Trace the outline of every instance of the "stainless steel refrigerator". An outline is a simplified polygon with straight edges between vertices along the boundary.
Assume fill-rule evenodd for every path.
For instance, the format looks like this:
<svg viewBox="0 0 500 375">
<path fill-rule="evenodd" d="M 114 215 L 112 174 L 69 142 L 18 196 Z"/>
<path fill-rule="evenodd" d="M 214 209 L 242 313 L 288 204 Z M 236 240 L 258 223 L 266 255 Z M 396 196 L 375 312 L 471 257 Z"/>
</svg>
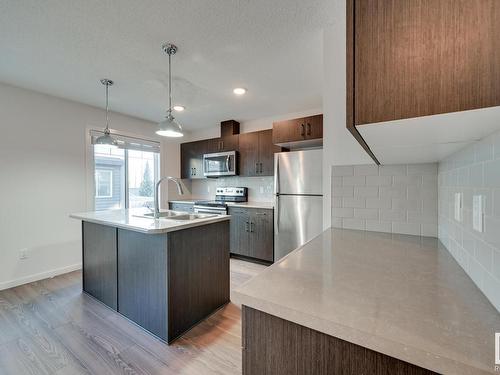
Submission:
<svg viewBox="0 0 500 375">
<path fill-rule="evenodd" d="M 275 203 L 274 226 L 275 240 L 274 261 L 278 260 L 322 232 L 322 203 L 323 199 L 322 192 L 322 150 L 312 150 L 275 153 Z"/>
</svg>

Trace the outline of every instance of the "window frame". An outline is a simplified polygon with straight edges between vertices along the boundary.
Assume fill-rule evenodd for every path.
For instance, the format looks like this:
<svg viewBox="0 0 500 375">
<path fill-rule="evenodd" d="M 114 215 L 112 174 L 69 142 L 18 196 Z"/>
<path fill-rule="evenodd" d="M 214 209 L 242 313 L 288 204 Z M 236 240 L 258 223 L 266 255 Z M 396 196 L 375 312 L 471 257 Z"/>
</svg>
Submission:
<svg viewBox="0 0 500 375">
<path fill-rule="evenodd" d="M 94 170 L 95 194 L 95 198 L 103 199 L 108 198 L 113 198 L 113 170 L 108 168 L 95 168 L 95 163 L 94 166 Z M 109 174 L 110 179 L 109 188 L 110 195 L 99 195 L 99 185 L 98 187 L 99 182 L 98 175 L 97 171 L 102 172 L 108 172 Z"/>
</svg>

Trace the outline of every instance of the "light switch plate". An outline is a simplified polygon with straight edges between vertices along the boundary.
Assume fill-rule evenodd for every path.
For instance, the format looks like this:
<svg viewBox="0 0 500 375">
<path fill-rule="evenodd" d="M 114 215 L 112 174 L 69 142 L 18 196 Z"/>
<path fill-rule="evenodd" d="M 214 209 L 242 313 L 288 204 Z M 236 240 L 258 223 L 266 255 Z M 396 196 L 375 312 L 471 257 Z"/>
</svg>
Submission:
<svg viewBox="0 0 500 375">
<path fill-rule="evenodd" d="M 462 199 L 463 196 L 461 192 L 457 192 L 459 193 L 455 193 L 454 198 L 454 217 L 456 221 L 461 222 L 462 220 L 462 211 L 463 201 L 462 203 L 463 197 Z"/>
<path fill-rule="evenodd" d="M 480 232 L 484 232 L 484 215 L 485 197 L 482 195 L 474 195 L 473 198 L 473 229 L 476 231 Z"/>
</svg>

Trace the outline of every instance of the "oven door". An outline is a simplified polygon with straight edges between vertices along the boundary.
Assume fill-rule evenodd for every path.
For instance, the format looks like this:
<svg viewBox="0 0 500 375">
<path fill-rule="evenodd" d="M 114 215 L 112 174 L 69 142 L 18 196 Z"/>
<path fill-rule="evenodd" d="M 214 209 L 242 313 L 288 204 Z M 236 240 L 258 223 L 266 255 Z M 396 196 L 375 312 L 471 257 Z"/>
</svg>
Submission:
<svg viewBox="0 0 500 375">
<path fill-rule="evenodd" d="M 204 176 L 209 177 L 229 176 L 236 175 L 236 151 L 232 151 L 228 152 L 217 153 L 207 154 L 204 155 L 203 160 Z"/>
</svg>

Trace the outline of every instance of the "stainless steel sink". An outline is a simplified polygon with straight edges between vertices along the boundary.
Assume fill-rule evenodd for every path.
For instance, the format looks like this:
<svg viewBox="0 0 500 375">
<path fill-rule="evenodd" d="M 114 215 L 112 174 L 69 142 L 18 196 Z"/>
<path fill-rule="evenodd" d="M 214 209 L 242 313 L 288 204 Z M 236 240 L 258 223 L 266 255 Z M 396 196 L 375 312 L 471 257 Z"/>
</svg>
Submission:
<svg viewBox="0 0 500 375">
<path fill-rule="evenodd" d="M 218 215 L 212 214 L 182 214 L 184 215 L 180 215 L 169 218 L 173 220 L 186 221 L 200 219 L 204 219 L 217 216 Z"/>
<path fill-rule="evenodd" d="M 173 217 L 186 215 L 188 213 L 183 212 L 173 211 L 161 211 L 159 214 L 159 218 L 171 218 Z M 138 217 L 154 218 L 154 214 L 152 211 L 151 213 L 147 213 L 139 215 L 132 215 Z"/>
</svg>

